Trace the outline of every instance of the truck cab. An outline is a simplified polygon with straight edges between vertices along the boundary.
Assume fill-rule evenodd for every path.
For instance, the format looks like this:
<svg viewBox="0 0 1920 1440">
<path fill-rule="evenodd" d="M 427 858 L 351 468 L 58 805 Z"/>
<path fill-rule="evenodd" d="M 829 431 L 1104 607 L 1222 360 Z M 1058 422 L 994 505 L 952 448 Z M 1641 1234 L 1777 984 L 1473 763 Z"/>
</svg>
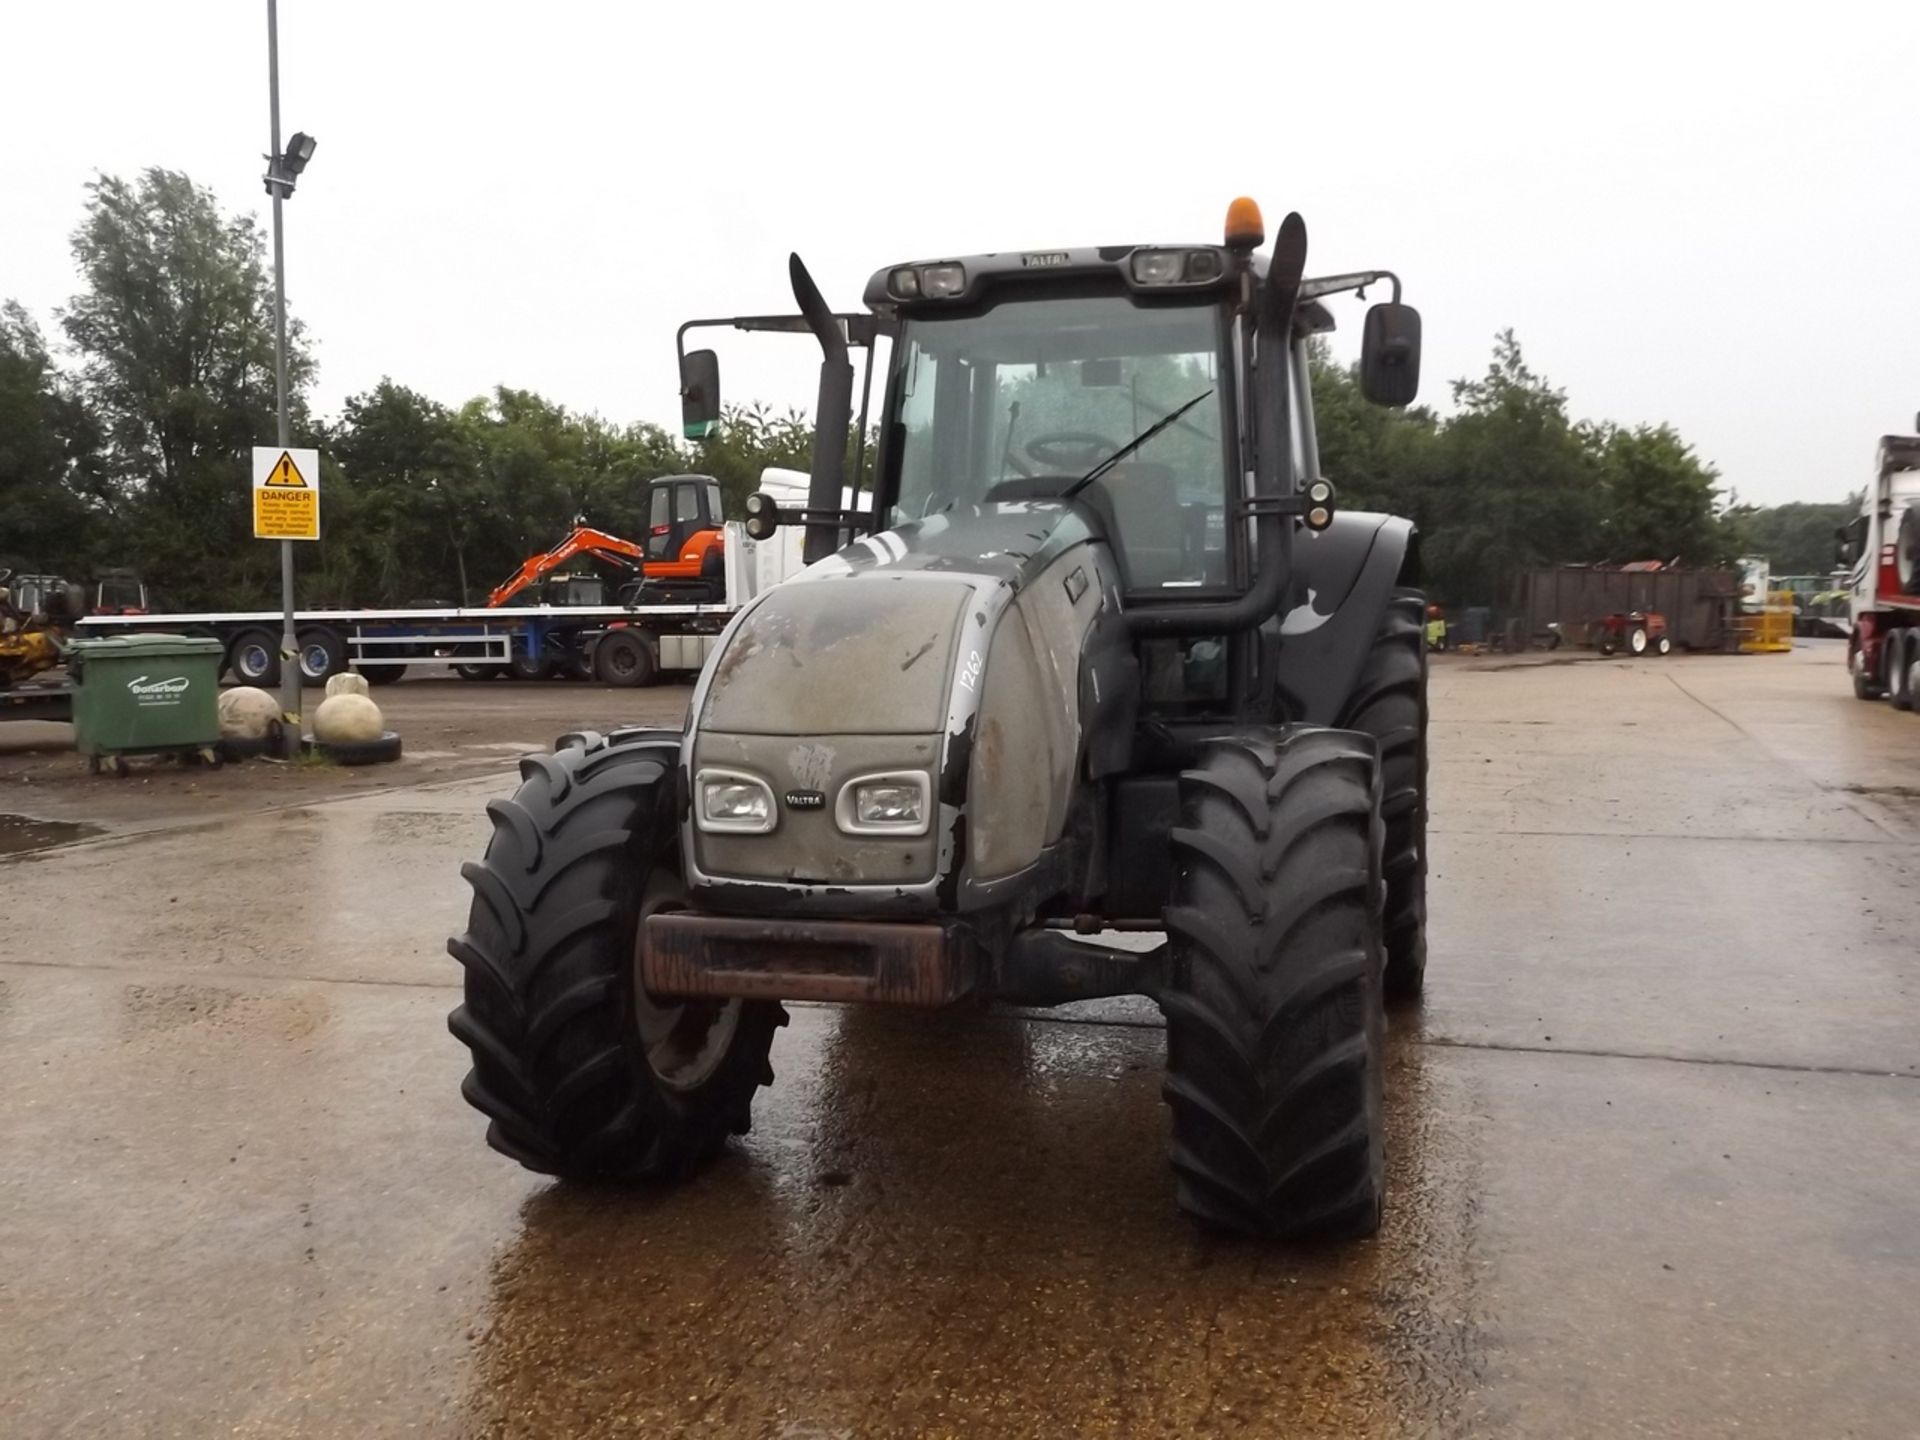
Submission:
<svg viewBox="0 0 1920 1440">
<path fill-rule="evenodd" d="M 1838 533 L 1837 563 L 1847 571 L 1850 627 L 1849 668 L 1855 695 L 1863 700 L 1889 696 L 1897 708 L 1912 709 L 1916 666 L 1920 664 L 1920 436 L 1882 436 L 1877 449 L 1874 482 L 1866 495 L 1861 513 Z"/>
</svg>

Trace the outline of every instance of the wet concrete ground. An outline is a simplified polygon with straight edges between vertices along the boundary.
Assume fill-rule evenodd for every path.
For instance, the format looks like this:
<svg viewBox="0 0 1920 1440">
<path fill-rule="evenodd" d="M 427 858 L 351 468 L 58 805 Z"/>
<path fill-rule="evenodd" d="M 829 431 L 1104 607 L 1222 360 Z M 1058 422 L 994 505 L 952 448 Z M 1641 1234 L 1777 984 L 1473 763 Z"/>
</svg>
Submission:
<svg viewBox="0 0 1920 1440">
<path fill-rule="evenodd" d="M 1920 1248 L 1919 719 L 1851 700 L 1835 649 L 1790 656 L 1435 669 L 1433 958 L 1428 1004 L 1394 1023 L 1389 1220 L 1378 1241 L 1327 1250 L 1268 1249 L 1195 1235 L 1172 1210 L 1159 1079 L 1164 1044 L 1151 1008 L 1114 1004 L 1046 1018 L 796 1008 L 749 1137 L 713 1171 L 679 1192 L 555 1188 L 491 1154 L 456 1090 L 466 1059 L 443 1029 L 456 969 L 441 947 L 466 905 L 456 868 L 483 840 L 480 805 L 511 782 L 498 772 L 73 842 L 0 860 L 0 1430 L 9 1435 L 1626 1435 L 1907 1436 L 1920 1427 Z M 0 811 L 21 811 L 22 788 L 0 782 Z"/>
</svg>

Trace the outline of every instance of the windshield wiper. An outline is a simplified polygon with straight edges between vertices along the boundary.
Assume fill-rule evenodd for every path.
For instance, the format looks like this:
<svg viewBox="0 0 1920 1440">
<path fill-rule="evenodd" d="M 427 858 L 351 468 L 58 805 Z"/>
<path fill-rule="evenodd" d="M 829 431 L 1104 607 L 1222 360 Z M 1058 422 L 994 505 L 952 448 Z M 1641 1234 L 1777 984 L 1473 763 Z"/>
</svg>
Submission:
<svg viewBox="0 0 1920 1440">
<path fill-rule="evenodd" d="M 1098 480 L 1128 456 L 1140 448 L 1213 393 L 1211 386 L 1168 414 L 1125 444 L 1062 492 L 1061 499 L 1070 499 Z"/>
</svg>

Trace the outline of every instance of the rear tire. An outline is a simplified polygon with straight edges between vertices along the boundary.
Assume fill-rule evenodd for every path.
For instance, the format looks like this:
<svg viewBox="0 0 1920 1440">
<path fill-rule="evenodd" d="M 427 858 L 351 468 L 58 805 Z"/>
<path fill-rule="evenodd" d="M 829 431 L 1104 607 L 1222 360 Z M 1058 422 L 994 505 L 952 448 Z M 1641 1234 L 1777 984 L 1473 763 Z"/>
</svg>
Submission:
<svg viewBox="0 0 1920 1440">
<path fill-rule="evenodd" d="M 1644 625 L 1634 625 L 1627 635 L 1627 647 L 1630 653 L 1636 657 L 1644 656 L 1647 652 L 1649 641 L 1648 631 Z"/>
<path fill-rule="evenodd" d="M 652 684 L 657 674 L 657 666 L 652 648 L 640 635 L 627 630 L 609 630 L 597 643 L 593 658 L 594 672 L 602 683 L 619 687 L 638 687 Z"/>
<path fill-rule="evenodd" d="M 1422 991 L 1426 964 L 1428 773 L 1428 667 L 1421 621 L 1426 600 L 1419 590 L 1400 589 L 1393 596 L 1359 680 L 1337 725 L 1373 736 L 1379 748 L 1386 895 L 1384 915 L 1385 969 L 1382 984 L 1389 1004 L 1416 999 Z"/>
<path fill-rule="evenodd" d="M 1297 727 L 1212 742 L 1180 780 L 1181 824 L 1170 833 L 1176 872 L 1165 918 L 1172 958 L 1162 1001 L 1168 1024 L 1167 1098 L 1173 1119 L 1172 1159 L 1180 1208 L 1204 1224 L 1259 1236 L 1358 1236 L 1378 1228 L 1384 1191 L 1379 782 L 1374 743 L 1353 732 Z"/>
<path fill-rule="evenodd" d="M 768 1055 L 774 1030 L 787 1021 L 783 1008 L 772 1002 L 656 1002 L 637 986 L 636 942 L 644 913 L 673 906 L 684 893 L 679 878 L 673 790 L 680 736 L 657 732 L 608 740 L 600 737 L 521 763 L 522 783 L 513 799 L 488 804 L 495 831 L 483 861 L 462 868 L 475 892 L 467 930 L 448 944 L 465 969 L 465 1002 L 450 1015 L 450 1029 L 473 1053 L 462 1095 L 489 1119 L 488 1144 L 532 1170 L 567 1178 L 684 1177 L 748 1125 L 756 1088 L 773 1080 Z"/>
</svg>

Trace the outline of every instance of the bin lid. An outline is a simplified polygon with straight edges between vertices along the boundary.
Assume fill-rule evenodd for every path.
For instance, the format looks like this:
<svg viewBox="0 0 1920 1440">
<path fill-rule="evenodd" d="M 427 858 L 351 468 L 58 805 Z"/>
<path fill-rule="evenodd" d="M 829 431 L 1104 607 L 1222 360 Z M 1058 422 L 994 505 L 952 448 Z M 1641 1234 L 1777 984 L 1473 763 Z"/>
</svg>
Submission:
<svg viewBox="0 0 1920 1440">
<path fill-rule="evenodd" d="M 148 633 L 75 639 L 70 648 L 84 658 L 168 658 L 186 656 L 224 654 L 222 641 L 211 637 Z"/>
</svg>

